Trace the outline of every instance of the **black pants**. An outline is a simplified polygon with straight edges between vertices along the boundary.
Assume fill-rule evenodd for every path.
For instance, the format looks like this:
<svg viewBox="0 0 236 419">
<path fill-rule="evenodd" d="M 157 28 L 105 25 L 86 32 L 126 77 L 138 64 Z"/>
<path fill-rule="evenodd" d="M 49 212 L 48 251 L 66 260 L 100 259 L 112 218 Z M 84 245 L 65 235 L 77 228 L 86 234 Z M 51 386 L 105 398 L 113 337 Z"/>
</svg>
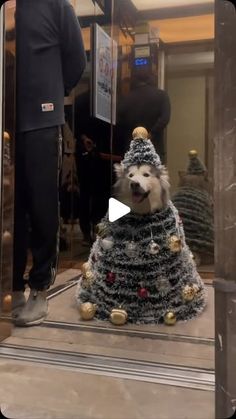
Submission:
<svg viewBox="0 0 236 419">
<path fill-rule="evenodd" d="M 23 277 L 25 272 L 27 261 L 27 251 L 29 246 L 31 250 L 33 261 L 33 266 L 29 275 L 29 286 L 34 289 L 41 290 L 47 289 L 55 279 L 55 270 L 57 261 L 58 243 L 59 215 L 58 186 L 61 144 L 60 131 L 59 127 L 52 127 L 18 134 L 16 138 L 15 159 L 15 211 L 13 281 L 13 290 L 16 291 L 24 290 L 24 282 Z M 29 238 L 29 228 L 30 230 L 30 241 Z"/>
</svg>

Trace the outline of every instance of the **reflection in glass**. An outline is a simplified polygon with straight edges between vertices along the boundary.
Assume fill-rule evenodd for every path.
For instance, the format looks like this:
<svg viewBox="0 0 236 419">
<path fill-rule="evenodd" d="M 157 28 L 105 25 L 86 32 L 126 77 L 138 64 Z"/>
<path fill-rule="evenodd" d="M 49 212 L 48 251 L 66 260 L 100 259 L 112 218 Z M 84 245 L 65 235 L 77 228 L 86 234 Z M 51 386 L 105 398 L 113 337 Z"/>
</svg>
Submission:
<svg viewBox="0 0 236 419">
<path fill-rule="evenodd" d="M 1 198 L 1 221 L 0 225 L 1 241 L 1 253 L 0 292 L 1 299 L 0 304 L 0 312 L 5 316 L 10 313 L 11 309 L 12 271 L 13 235 L 13 218 L 14 196 L 14 151 L 15 127 L 15 115 L 14 111 L 15 97 L 15 23 L 14 19 L 15 9 L 15 1 L 8 1 L 1 9 L 1 23 L 0 27 L 1 33 L 0 45 L 1 55 L 1 84 L 3 100 L 3 108 L 1 126 Z M 0 328 L 0 339 L 5 333 L 8 334 L 8 326 L 1 321 Z"/>
<path fill-rule="evenodd" d="M 105 10 L 96 3 L 89 1 L 82 3 L 72 2 L 80 21 L 87 58 L 87 66 L 82 79 L 70 96 L 65 99 L 66 126 L 64 128 L 64 147 L 61 183 L 61 248 L 60 267 L 66 267 L 79 266 L 87 258 L 90 247 L 94 241 L 96 225 L 105 214 L 107 210 L 111 187 L 110 138 L 111 128 L 109 122 L 95 116 L 93 111 L 94 107 L 93 70 L 95 66 L 94 57 L 96 46 L 94 42 L 94 29 L 98 23 L 100 27 L 109 38 L 111 29 L 110 8 Z M 100 45 L 100 50 L 105 49 L 105 45 Z"/>
</svg>

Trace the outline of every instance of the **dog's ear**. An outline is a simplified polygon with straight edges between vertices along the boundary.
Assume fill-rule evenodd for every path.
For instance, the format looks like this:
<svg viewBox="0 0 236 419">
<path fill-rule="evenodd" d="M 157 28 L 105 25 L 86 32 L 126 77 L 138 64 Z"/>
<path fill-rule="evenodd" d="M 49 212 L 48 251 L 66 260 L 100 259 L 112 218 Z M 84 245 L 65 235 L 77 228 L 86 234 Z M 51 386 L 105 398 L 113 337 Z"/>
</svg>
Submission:
<svg viewBox="0 0 236 419">
<path fill-rule="evenodd" d="M 114 165 L 114 170 L 118 179 L 122 177 L 124 174 L 124 166 L 122 164 L 116 163 Z"/>
<path fill-rule="evenodd" d="M 169 193 L 170 188 L 169 177 L 167 169 L 163 166 L 162 166 L 161 170 L 160 168 L 159 177 L 161 186 L 162 194 L 162 198 L 163 206 L 165 206 L 167 205 L 170 198 L 170 191 Z"/>
</svg>

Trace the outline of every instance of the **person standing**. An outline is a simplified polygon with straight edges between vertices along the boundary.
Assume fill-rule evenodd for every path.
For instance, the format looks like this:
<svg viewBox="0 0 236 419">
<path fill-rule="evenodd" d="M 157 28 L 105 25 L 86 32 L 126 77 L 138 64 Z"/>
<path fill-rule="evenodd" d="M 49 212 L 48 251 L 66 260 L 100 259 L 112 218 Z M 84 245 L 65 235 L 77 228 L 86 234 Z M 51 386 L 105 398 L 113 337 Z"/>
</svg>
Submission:
<svg viewBox="0 0 236 419">
<path fill-rule="evenodd" d="M 161 160 L 165 163 L 165 151 L 164 136 L 165 130 L 170 120 L 171 110 L 170 100 L 167 92 L 156 87 L 154 76 L 146 71 L 139 71 L 134 77 L 131 84 L 131 89 L 129 93 L 121 99 L 118 109 L 118 116 L 119 136 L 122 138 L 121 151 L 122 156 L 128 147 L 133 129 L 137 126 L 145 126 L 149 132 L 149 136 L 152 141 L 157 152 L 160 156 Z"/>
<path fill-rule="evenodd" d="M 14 244 L 13 283 L 13 318 L 16 325 L 21 326 L 29 326 L 39 324 L 46 318 L 48 310 L 46 291 L 55 280 L 58 246 L 59 212 L 58 186 L 61 151 L 61 127 L 64 123 L 64 98 L 79 81 L 85 68 L 86 60 L 80 25 L 72 7 L 67 0 L 18 0 L 16 8 L 16 123 L 15 168 L 15 221 Z M 30 295 L 26 302 L 24 293 L 25 289 L 24 276 L 27 261 L 28 235 L 29 227 L 31 232 L 30 243 L 33 264 L 29 274 Z"/>
</svg>

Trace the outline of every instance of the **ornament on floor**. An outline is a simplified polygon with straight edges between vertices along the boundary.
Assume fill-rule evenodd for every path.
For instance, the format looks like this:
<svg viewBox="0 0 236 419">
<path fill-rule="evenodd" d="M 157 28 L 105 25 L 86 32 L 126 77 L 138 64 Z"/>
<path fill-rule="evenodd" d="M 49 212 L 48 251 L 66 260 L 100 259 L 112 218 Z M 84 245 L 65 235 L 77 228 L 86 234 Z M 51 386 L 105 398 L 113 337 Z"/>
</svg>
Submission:
<svg viewBox="0 0 236 419">
<path fill-rule="evenodd" d="M 152 255 L 157 255 L 160 251 L 160 246 L 152 239 L 149 245 L 148 246 L 148 252 Z"/>
<path fill-rule="evenodd" d="M 143 299 L 144 299 L 148 298 L 149 294 L 147 289 L 145 287 L 141 286 L 141 288 L 139 288 L 138 292 L 138 296 Z"/>
<path fill-rule="evenodd" d="M 182 293 L 182 297 L 184 301 L 190 302 L 194 299 L 195 295 L 195 291 L 193 287 L 194 286 L 188 285 L 187 285 L 183 288 Z"/>
<path fill-rule="evenodd" d="M 8 132 L 6 131 L 4 131 L 4 136 L 3 134 L 4 140 L 5 141 L 10 141 L 11 138 Z"/>
<path fill-rule="evenodd" d="M 165 324 L 171 326 L 171 325 L 175 325 L 177 320 L 176 317 L 175 313 L 171 311 L 167 312 L 164 318 L 164 320 Z"/>
<path fill-rule="evenodd" d="M 95 230 L 96 235 L 97 235 L 102 238 L 105 238 L 107 236 L 108 232 L 108 228 L 104 223 L 100 223 L 96 225 Z"/>
<path fill-rule="evenodd" d="M 5 232 L 4 230 L 3 237 L 3 245 L 7 245 L 12 243 L 12 236 L 10 232 L 6 230 Z"/>
<path fill-rule="evenodd" d="M 12 296 L 9 294 L 7 294 L 3 299 L 3 307 L 2 307 L 4 312 L 9 312 L 11 311 L 12 303 Z"/>
<path fill-rule="evenodd" d="M 79 307 L 79 311 L 80 315 L 83 320 L 92 320 L 94 317 L 95 316 L 97 307 L 96 304 L 93 304 L 89 302 L 85 302 L 87 303 L 82 303 Z"/>
<path fill-rule="evenodd" d="M 135 257 L 135 256 L 137 252 L 137 246 L 133 240 L 131 241 L 126 243 L 125 253 L 126 253 L 128 257 Z"/>
<path fill-rule="evenodd" d="M 105 250 L 111 250 L 114 244 L 114 241 L 112 237 L 108 237 L 101 240 L 101 245 L 104 251 Z"/>
<path fill-rule="evenodd" d="M 169 238 L 168 243 L 169 248 L 173 253 L 177 253 L 181 252 L 182 248 L 182 245 L 180 237 L 174 235 Z"/>
<path fill-rule="evenodd" d="M 106 276 L 106 282 L 109 284 L 114 284 L 116 280 L 116 274 L 112 272 L 108 272 Z"/>
<path fill-rule="evenodd" d="M 118 309 L 113 309 L 110 315 L 110 320 L 112 324 L 117 325 L 123 325 L 127 322 L 128 316 L 127 312 L 124 309 L 120 308 Z"/>
</svg>

